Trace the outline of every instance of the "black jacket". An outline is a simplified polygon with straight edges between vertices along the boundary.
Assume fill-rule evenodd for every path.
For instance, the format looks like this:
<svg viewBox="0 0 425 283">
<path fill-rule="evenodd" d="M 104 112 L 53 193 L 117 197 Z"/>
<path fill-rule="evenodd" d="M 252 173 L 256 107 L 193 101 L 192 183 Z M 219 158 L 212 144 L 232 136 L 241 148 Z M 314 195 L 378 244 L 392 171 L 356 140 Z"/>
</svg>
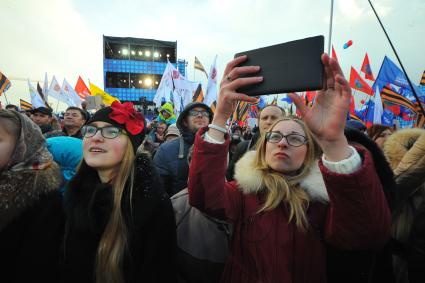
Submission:
<svg viewBox="0 0 425 283">
<path fill-rule="evenodd" d="M 136 157 L 135 176 L 133 187 L 133 197 L 130 205 L 129 188 L 125 189 L 122 202 L 122 207 L 124 218 L 128 231 L 127 246 L 123 261 L 123 273 L 125 282 L 175 282 L 175 265 L 176 237 L 174 215 L 170 200 L 161 187 L 158 176 L 148 156 L 142 154 Z M 64 204 L 67 221 L 63 253 L 63 282 L 94 282 L 96 251 L 112 210 L 113 200 L 111 185 L 101 183 L 96 173 L 93 169 L 88 168 L 84 174 L 78 173 L 71 181 L 67 190 Z"/>
<path fill-rule="evenodd" d="M 228 166 L 226 173 L 226 179 L 231 182 L 234 178 L 234 169 L 235 165 L 240 158 L 248 151 L 250 150 L 254 150 L 257 142 L 260 137 L 260 134 L 258 130 L 253 136 L 250 140 L 243 141 L 239 143 L 236 147 L 235 151 L 233 154 Z"/>
</svg>

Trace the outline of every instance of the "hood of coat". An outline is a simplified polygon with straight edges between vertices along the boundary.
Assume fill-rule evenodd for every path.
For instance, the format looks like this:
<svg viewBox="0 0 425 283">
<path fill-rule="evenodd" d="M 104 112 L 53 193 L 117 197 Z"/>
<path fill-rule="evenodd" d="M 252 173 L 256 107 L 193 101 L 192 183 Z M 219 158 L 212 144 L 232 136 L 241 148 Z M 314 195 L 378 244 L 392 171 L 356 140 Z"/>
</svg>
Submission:
<svg viewBox="0 0 425 283">
<path fill-rule="evenodd" d="M 42 194 L 47 194 L 56 190 L 59 188 L 62 182 L 62 178 L 59 166 L 55 163 L 51 163 L 50 166 L 42 170 L 37 170 L 5 171 L 0 174 L 0 231 L 16 218 L 20 216 L 26 209 L 38 201 Z"/>
<path fill-rule="evenodd" d="M 404 156 L 410 149 L 416 141 L 425 131 L 424 129 L 416 128 L 405 129 L 399 130 L 392 134 L 386 141 L 384 145 L 384 152 L 387 159 L 392 169 L 395 170 Z"/>
<path fill-rule="evenodd" d="M 244 155 L 235 165 L 235 179 L 242 190 L 244 194 L 252 194 L 258 192 L 262 185 L 262 176 L 261 171 L 255 168 L 254 163 L 256 151 L 247 151 Z M 317 162 L 315 162 L 315 165 L 300 183 L 300 185 L 308 194 L 311 200 L 325 203 L 329 202 L 329 198 L 323 178 Z"/>
</svg>

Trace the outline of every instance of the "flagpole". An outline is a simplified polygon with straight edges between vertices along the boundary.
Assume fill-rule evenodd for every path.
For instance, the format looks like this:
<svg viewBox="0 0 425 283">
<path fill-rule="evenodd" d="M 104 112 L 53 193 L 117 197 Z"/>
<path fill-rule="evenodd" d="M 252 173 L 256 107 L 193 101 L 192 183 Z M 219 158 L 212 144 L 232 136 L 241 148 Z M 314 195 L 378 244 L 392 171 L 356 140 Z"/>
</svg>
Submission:
<svg viewBox="0 0 425 283">
<path fill-rule="evenodd" d="M 420 99 L 419 99 L 411 81 L 397 53 L 393 44 L 389 37 L 373 5 L 370 0 L 368 0 L 369 3 L 384 32 L 389 42 L 392 49 L 395 54 L 398 61 L 407 79 L 408 83 L 411 88 L 416 100 L 420 102 Z M 425 114 L 425 112 L 422 106 L 422 103 L 418 103 L 421 111 L 422 112 L 424 116 Z"/>
<path fill-rule="evenodd" d="M 57 102 L 56 111 L 54 112 L 58 113 L 58 109 L 59 101 L 58 99 Z"/>
<path fill-rule="evenodd" d="M 6 95 L 6 91 L 3 92 L 6 102 L 6 105 L 10 104 L 9 103 Z"/>
<path fill-rule="evenodd" d="M 328 55 L 331 54 L 331 42 L 332 34 L 333 18 L 333 12 L 334 0 L 331 0 L 331 4 L 330 17 L 329 36 L 328 45 Z"/>
</svg>

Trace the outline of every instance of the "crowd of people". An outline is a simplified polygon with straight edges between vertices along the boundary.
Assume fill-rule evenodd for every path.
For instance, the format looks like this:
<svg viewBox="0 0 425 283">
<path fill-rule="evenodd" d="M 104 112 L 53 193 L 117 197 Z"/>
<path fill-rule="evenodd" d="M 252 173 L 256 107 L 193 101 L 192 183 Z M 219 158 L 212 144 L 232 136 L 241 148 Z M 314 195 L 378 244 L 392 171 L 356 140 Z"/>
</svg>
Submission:
<svg viewBox="0 0 425 283">
<path fill-rule="evenodd" d="M 297 118 L 276 105 L 268 105 L 259 112 L 256 128 L 228 124 L 239 100 L 254 104 L 257 99 L 238 92 L 239 88 L 261 82 L 263 78 L 256 76 L 259 66 L 238 67 L 247 57 L 238 57 L 226 64 L 215 111 L 201 102 L 192 102 L 176 117 L 171 103 L 164 103 L 158 110 L 158 117 L 150 122 L 128 102 L 116 102 L 93 113 L 82 107 L 68 107 L 61 120 L 55 117 L 51 108 L 40 107 L 24 113 L 12 104 L 0 112 L 0 282 L 171 282 L 188 283 L 239 282 L 243 283 L 318 282 L 425 282 L 425 129 L 399 129 L 378 125 L 367 128 L 361 123 L 346 120 L 351 98 L 351 89 L 337 61 L 324 54 L 322 58 L 326 76 L 323 90 L 319 91 L 312 107 L 307 107 L 297 95 L 289 94 L 301 115 Z"/>
</svg>

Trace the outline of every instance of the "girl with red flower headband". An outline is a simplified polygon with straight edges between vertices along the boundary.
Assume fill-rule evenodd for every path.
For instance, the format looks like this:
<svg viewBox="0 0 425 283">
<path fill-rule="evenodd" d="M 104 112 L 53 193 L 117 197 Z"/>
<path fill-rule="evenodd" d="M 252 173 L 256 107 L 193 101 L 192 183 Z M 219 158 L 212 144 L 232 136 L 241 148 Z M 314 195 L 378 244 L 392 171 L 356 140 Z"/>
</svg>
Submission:
<svg viewBox="0 0 425 283">
<path fill-rule="evenodd" d="M 147 155 L 136 153 L 145 136 L 145 121 L 143 115 L 135 111 L 132 103 L 124 103 L 114 102 L 111 106 L 98 111 L 82 129 L 83 141 L 83 160 L 77 173 L 70 182 L 64 202 L 67 219 L 63 256 L 63 282 L 175 282 L 174 262 L 176 242 L 174 216 L 170 200 L 159 185 L 159 178 Z M 160 267 L 167 266 L 168 272 L 164 272 Z"/>
</svg>

